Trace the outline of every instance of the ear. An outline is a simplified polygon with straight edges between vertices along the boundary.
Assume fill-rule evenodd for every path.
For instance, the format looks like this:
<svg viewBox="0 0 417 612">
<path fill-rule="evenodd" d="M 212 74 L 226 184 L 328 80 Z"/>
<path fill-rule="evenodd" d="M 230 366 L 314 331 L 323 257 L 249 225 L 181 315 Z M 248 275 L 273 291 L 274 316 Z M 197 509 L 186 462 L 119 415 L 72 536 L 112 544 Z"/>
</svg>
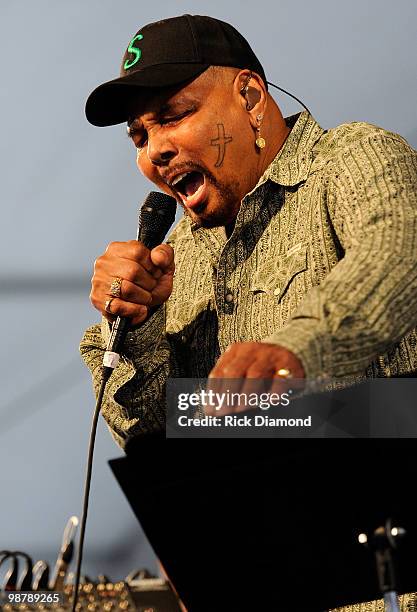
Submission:
<svg viewBox="0 0 417 612">
<path fill-rule="evenodd" d="M 267 92 L 266 87 L 262 79 L 258 74 L 247 69 L 243 69 L 237 74 L 234 83 L 234 92 L 238 97 L 239 103 L 242 109 L 248 113 L 251 125 L 255 130 L 258 126 L 258 122 L 256 118 L 259 114 L 265 116 L 267 105 Z"/>
</svg>

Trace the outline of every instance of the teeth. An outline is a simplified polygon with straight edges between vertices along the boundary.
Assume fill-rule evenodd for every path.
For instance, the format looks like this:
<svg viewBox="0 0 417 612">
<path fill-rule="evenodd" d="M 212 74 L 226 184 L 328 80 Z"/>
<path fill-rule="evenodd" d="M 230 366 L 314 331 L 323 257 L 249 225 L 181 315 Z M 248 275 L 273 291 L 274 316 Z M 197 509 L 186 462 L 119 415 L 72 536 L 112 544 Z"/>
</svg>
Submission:
<svg viewBox="0 0 417 612">
<path fill-rule="evenodd" d="M 172 186 L 174 186 L 189 174 L 189 172 L 187 172 L 177 175 L 171 183 Z"/>
</svg>

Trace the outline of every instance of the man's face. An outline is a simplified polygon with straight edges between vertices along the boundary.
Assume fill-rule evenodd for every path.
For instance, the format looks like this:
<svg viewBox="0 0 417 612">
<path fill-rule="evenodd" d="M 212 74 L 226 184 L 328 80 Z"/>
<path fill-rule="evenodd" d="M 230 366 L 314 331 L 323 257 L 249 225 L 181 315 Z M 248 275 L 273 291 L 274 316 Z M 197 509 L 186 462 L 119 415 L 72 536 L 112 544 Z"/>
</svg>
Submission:
<svg viewBox="0 0 417 612">
<path fill-rule="evenodd" d="M 137 164 L 142 173 L 161 189 L 176 198 L 183 206 L 187 214 L 200 225 L 210 227 L 229 224 L 235 219 L 243 196 L 254 187 L 258 179 L 257 168 L 258 163 L 254 143 L 255 138 L 239 89 L 239 82 L 235 80 L 238 70 L 226 69 L 218 78 L 209 70 L 181 89 L 166 91 L 143 102 L 138 114 L 134 114 L 129 122 L 130 135 L 137 149 Z"/>
</svg>

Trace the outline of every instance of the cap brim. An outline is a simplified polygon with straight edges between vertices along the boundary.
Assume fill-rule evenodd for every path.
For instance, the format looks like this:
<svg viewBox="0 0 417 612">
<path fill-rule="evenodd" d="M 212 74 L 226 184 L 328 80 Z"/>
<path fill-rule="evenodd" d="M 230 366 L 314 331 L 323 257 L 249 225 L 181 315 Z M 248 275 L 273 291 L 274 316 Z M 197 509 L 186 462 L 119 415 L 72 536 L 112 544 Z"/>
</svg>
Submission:
<svg viewBox="0 0 417 612">
<path fill-rule="evenodd" d="M 101 127 L 115 125 L 127 121 L 131 106 L 133 96 L 149 95 L 151 89 L 158 89 L 183 83 L 196 77 L 208 68 L 210 64 L 192 64 L 167 64 L 148 67 L 143 70 L 135 71 L 127 75 L 102 84 L 91 93 L 87 100 L 85 109 L 86 117 L 91 124 Z"/>
</svg>

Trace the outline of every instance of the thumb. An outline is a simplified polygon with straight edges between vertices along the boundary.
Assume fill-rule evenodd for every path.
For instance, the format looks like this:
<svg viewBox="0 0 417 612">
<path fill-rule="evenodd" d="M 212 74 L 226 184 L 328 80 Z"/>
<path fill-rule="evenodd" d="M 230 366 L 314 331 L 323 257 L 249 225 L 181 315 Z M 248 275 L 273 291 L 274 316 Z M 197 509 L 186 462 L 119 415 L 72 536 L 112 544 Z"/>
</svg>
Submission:
<svg viewBox="0 0 417 612">
<path fill-rule="evenodd" d="M 167 244 L 161 244 L 151 250 L 150 255 L 153 264 L 162 269 L 164 273 L 170 272 L 174 272 L 174 252 L 171 246 Z"/>
</svg>

